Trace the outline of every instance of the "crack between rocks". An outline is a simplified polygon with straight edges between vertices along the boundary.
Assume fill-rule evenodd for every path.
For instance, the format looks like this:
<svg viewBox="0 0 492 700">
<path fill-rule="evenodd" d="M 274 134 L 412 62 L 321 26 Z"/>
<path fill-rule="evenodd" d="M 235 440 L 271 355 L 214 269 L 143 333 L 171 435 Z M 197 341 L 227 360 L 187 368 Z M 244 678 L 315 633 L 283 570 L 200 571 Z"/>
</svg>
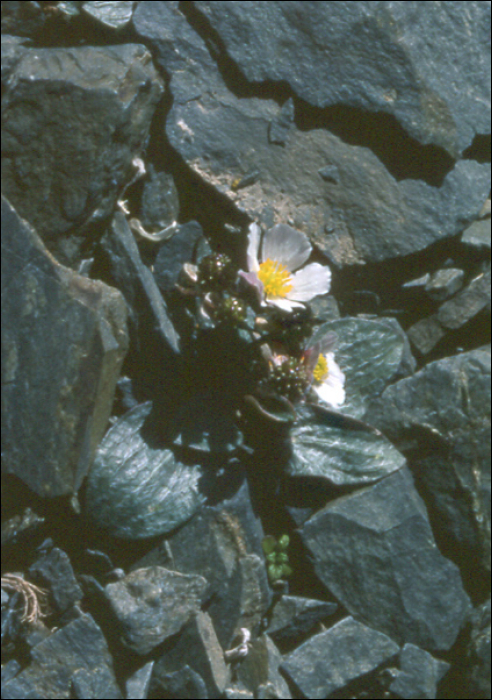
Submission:
<svg viewBox="0 0 492 700">
<path fill-rule="evenodd" d="M 228 53 L 225 44 L 206 16 L 190 1 L 180 1 L 178 7 L 192 28 L 205 43 L 228 90 L 238 98 L 255 98 L 272 100 L 282 105 L 291 97 L 295 107 L 295 125 L 301 132 L 324 128 L 349 145 L 369 148 L 397 181 L 408 180 L 422 180 L 432 187 L 440 187 L 448 173 L 454 168 L 456 161 L 442 148 L 433 144 L 425 145 L 410 136 L 393 115 L 380 112 L 372 112 L 342 105 L 321 108 L 310 104 L 296 95 L 287 81 L 269 81 L 257 82 L 249 81 L 235 61 Z M 487 148 L 479 142 L 468 149 L 469 153 L 463 157 L 481 161 L 479 157 Z"/>
</svg>

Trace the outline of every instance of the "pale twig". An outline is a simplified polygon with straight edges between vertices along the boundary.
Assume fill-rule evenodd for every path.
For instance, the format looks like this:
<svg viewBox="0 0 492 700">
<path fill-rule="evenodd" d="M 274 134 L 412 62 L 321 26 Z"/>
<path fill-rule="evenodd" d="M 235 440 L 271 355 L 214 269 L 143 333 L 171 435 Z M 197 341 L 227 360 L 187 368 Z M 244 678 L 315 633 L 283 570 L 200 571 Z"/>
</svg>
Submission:
<svg viewBox="0 0 492 700">
<path fill-rule="evenodd" d="M 249 644 L 251 637 L 250 631 L 246 628 L 240 628 L 241 640 L 240 644 L 233 648 L 229 650 L 224 652 L 224 655 L 227 660 L 231 660 L 240 658 L 244 658 L 248 654 L 249 650 Z"/>
</svg>

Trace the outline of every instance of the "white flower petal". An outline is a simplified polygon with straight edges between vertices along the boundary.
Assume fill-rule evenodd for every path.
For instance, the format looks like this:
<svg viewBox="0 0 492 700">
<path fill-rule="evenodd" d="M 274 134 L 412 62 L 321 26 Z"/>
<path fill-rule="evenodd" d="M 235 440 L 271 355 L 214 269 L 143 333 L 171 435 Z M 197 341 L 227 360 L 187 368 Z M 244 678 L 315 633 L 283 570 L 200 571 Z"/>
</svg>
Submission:
<svg viewBox="0 0 492 700">
<path fill-rule="evenodd" d="M 301 307 L 301 308 L 305 305 L 295 301 L 291 301 L 285 298 L 277 298 L 279 297 L 271 298 L 267 298 L 267 303 L 275 306 L 285 311 L 290 312 L 295 308 Z"/>
<path fill-rule="evenodd" d="M 334 407 L 341 406 L 345 401 L 345 392 L 342 386 L 333 386 L 328 383 L 324 383 L 313 387 L 319 397 L 328 404 Z"/>
<path fill-rule="evenodd" d="M 248 234 L 247 261 L 248 271 L 257 272 L 259 269 L 258 255 L 260 242 L 261 231 L 259 227 L 256 223 L 252 223 L 249 227 Z"/>
<path fill-rule="evenodd" d="M 277 224 L 266 232 L 263 240 L 261 260 L 264 261 L 268 259 L 278 262 L 286 267 L 290 272 L 294 271 L 306 262 L 311 253 L 312 248 L 305 234 L 285 224 Z"/>
<path fill-rule="evenodd" d="M 331 272 L 328 267 L 313 262 L 297 272 L 292 277 L 291 282 L 293 289 L 286 295 L 289 300 L 308 301 L 319 295 L 323 295 L 329 291 L 331 280 Z"/>
<path fill-rule="evenodd" d="M 327 353 L 325 357 L 328 367 L 328 377 L 320 384 L 313 384 L 313 388 L 321 399 L 333 406 L 341 406 L 345 401 L 345 392 L 344 388 L 345 380 L 345 376 L 343 372 L 335 361 L 333 353 Z"/>
<path fill-rule="evenodd" d="M 263 284 L 255 272 L 247 272 L 240 270 L 237 275 L 242 279 L 249 285 L 254 288 L 256 294 L 259 302 L 261 303 L 263 299 L 264 293 L 264 289 Z"/>
</svg>

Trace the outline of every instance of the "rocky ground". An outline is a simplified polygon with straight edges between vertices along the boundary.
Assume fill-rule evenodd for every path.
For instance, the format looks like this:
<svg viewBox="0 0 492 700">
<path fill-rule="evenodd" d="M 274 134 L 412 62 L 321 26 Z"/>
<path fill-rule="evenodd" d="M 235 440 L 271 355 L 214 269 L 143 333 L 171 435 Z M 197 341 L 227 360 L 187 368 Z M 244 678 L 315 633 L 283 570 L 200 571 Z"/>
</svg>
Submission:
<svg viewBox="0 0 492 700">
<path fill-rule="evenodd" d="M 490 698 L 490 590 L 490 2 L 226 2 L 2 2 L 2 698 Z M 306 309 L 283 311 L 258 298 L 237 270 L 251 271 L 252 224 L 258 224 L 266 240 L 272 230 L 309 239 L 309 265 L 331 277 L 329 293 L 315 296 Z M 315 396 L 307 367 L 309 353 L 329 336 L 344 384 L 344 403 L 328 405 Z M 292 356 L 288 371 L 277 348 Z"/>
</svg>

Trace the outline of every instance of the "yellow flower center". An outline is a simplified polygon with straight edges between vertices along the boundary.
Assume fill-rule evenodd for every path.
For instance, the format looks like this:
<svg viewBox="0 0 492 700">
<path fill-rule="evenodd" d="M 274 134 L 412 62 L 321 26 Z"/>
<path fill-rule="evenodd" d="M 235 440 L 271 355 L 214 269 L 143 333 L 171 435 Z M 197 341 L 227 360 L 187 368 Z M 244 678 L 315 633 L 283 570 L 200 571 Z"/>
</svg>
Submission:
<svg viewBox="0 0 492 700">
<path fill-rule="evenodd" d="M 286 267 L 275 261 L 268 259 L 259 265 L 258 277 L 263 284 L 266 297 L 279 297 L 284 298 L 292 289 L 291 276 Z"/>
<path fill-rule="evenodd" d="M 313 376 L 316 383 L 322 383 L 327 378 L 329 373 L 327 360 L 324 355 L 320 354 L 316 365 L 313 372 Z"/>
</svg>

